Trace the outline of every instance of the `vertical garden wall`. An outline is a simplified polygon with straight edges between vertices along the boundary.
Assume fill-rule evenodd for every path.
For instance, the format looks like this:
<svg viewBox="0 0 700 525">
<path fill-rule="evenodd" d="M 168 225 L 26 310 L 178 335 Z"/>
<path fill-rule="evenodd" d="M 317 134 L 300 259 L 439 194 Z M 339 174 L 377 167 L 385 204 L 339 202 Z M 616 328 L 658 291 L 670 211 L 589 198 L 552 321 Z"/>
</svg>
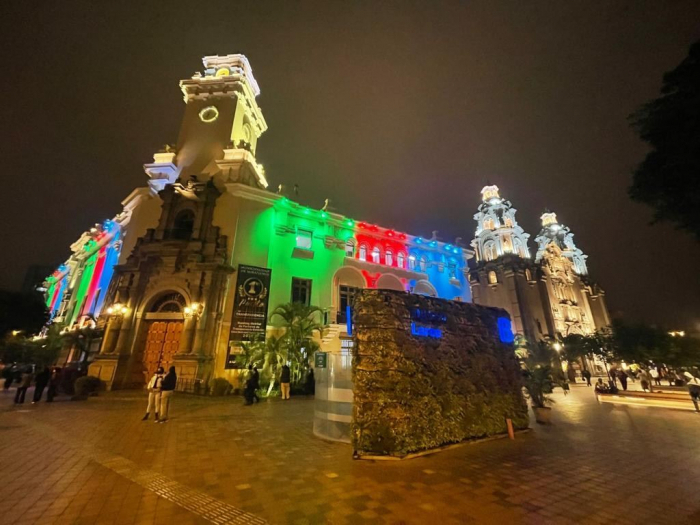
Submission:
<svg viewBox="0 0 700 525">
<path fill-rule="evenodd" d="M 527 408 L 521 392 L 520 370 L 511 344 L 505 343 L 504 325 L 509 326 L 508 314 L 504 310 L 386 290 L 364 290 L 356 299 L 353 318 L 355 327 L 354 368 L 354 418 L 352 430 L 353 445 L 358 455 L 403 455 L 461 441 L 507 432 L 506 418 L 512 419 L 515 428 L 526 428 L 528 423 Z"/>
</svg>

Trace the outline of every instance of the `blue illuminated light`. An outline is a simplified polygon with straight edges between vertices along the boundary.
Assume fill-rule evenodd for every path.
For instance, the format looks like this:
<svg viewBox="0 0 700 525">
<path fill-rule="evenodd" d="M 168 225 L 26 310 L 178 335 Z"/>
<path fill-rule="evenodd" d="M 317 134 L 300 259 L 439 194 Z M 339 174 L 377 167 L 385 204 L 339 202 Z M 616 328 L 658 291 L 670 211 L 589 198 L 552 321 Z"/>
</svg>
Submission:
<svg viewBox="0 0 700 525">
<path fill-rule="evenodd" d="M 439 339 L 442 338 L 442 330 L 425 326 L 417 325 L 413 321 L 411 324 L 411 334 L 415 336 L 422 337 L 427 337 Z"/>
<path fill-rule="evenodd" d="M 350 305 L 346 306 L 346 327 L 347 335 L 352 335 L 352 309 Z"/>
<path fill-rule="evenodd" d="M 513 333 L 510 319 L 504 317 L 500 317 L 497 321 L 498 334 L 501 342 L 508 343 L 513 343 L 515 338 Z"/>
</svg>

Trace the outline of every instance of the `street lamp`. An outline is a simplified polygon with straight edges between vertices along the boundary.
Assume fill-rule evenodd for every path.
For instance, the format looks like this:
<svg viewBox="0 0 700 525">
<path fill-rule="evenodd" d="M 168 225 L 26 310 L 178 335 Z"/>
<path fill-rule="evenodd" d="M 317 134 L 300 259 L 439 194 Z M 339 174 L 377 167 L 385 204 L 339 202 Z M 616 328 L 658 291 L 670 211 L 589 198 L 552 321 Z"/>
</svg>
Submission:
<svg viewBox="0 0 700 525">
<path fill-rule="evenodd" d="M 192 302 L 190 305 L 184 308 L 184 313 L 185 317 L 192 318 L 199 318 L 203 312 L 204 304 L 196 302 Z"/>
<path fill-rule="evenodd" d="M 119 303 L 115 303 L 106 309 L 106 313 L 111 316 L 118 317 L 122 317 L 128 313 L 129 309 L 125 304 Z"/>
</svg>

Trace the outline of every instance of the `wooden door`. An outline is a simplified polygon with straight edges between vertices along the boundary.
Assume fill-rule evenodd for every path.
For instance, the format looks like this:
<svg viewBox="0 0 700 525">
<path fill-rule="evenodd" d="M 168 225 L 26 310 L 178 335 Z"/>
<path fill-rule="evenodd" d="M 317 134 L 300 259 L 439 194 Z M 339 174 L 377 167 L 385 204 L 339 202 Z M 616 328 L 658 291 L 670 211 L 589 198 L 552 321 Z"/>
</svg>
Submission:
<svg viewBox="0 0 700 525">
<path fill-rule="evenodd" d="M 166 369 L 172 364 L 174 356 L 178 352 L 183 326 L 183 321 L 170 322 L 156 321 L 149 326 L 143 358 L 144 372 L 148 382 L 160 365 Z"/>
</svg>

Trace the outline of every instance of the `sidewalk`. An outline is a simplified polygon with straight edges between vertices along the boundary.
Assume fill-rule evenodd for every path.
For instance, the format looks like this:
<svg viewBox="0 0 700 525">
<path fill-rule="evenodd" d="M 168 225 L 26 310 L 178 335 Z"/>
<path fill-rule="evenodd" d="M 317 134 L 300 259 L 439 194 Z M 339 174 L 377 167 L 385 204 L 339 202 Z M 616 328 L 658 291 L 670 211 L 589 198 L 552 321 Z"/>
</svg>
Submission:
<svg viewBox="0 0 700 525">
<path fill-rule="evenodd" d="M 60 401 L 16 408 L 11 404 L 13 394 L 0 394 L 0 469 L 6 481 L 0 488 L 3 511 L 2 523 L 141 524 L 209 523 L 342 524 L 582 523 L 700 522 L 700 504 L 696 488 L 700 482 L 700 419 L 690 413 L 599 405 L 589 388 L 573 388 L 569 396 L 555 394 L 554 424 L 517 437 L 516 441 L 498 440 L 460 448 L 405 462 L 353 461 L 351 446 L 323 441 L 312 436 L 313 399 L 295 398 L 286 404 L 274 399 L 245 408 L 240 398 L 209 398 L 175 395 L 171 420 L 166 425 L 140 421 L 146 402 L 144 394 L 117 391 L 83 402 Z"/>
</svg>

